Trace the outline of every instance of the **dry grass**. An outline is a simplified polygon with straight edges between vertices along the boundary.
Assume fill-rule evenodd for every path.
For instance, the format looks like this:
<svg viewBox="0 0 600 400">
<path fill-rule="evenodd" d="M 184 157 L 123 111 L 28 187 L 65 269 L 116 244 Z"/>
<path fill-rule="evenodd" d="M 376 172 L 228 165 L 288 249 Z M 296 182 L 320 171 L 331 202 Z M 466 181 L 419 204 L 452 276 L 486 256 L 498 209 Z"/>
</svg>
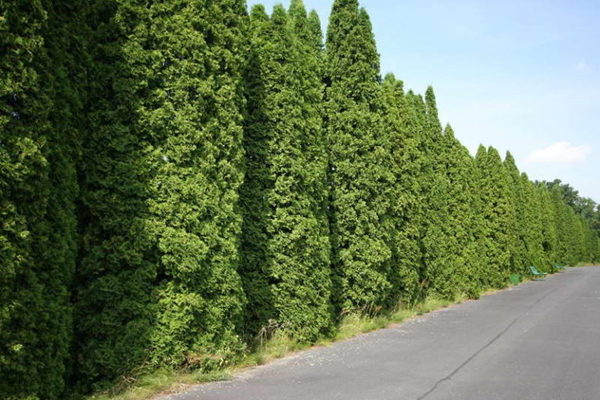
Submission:
<svg viewBox="0 0 600 400">
<path fill-rule="evenodd" d="M 167 370 L 162 370 L 140 377 L 127 389 L 118 393 L 106 392 L 87 397 L 86 400 L 146 400 L 155 399 L 164 394 L 182 391 L 191 385 L 208 382 L 226 380 L 243 369 L 265 364 L 276 359 L 291 355 L 295 352 L 307 349 L 313 346 L 327 346 L 338 341 L 345 340 L 369 332 L 388 327 L 442 308 L 461 303 L 467 300 L 467 296 L 459 296 L 452 300 L 443 300 L 431 298 L 413 307 L 407 308 L 399 307 L 392 313 L 372 317 L 353 314 L 345 316 L 341 322 L 334 336 L 323 339 L 313 345 L 300 343 L 278 331 L 265 343 L 246 355 L 237 363 L 233 366 L 224 370 L 209 373 L 203 372 L 191 372 Z M 486 295 L 495 293 L 499 290 L 491 290 L 481 294 Z"/>
</svg>

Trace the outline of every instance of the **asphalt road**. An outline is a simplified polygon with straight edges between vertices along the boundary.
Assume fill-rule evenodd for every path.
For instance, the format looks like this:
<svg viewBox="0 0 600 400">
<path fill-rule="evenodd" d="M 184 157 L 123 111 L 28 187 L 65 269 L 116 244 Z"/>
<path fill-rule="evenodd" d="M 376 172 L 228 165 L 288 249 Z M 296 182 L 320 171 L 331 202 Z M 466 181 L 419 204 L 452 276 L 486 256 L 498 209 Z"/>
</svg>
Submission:
<svg viewBox="0 0 600 400">
<path fill-rule="evenodd" d="M 600 400 L 600 267 L 571 269 L 543 280 L 530 282 L 481 299 L 438 311 L 400 325 L 368 334 L 324 348 L 313 349 L 243 373 L 230 381 L 196 386 L 186 393 L 168 396 L 164 400 L 448 400 Z"/>
</svg>

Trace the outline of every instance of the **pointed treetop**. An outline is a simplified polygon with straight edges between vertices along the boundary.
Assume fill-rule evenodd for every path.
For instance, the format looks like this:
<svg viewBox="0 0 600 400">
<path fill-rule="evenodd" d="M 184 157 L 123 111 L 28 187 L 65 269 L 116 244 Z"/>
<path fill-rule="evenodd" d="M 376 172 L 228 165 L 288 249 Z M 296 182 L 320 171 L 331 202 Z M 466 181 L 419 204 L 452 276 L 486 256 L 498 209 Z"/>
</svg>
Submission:
<svg viewBox="0 0 600 400">
<path fill-rule="evenodd" d="M 506 169 L 514 179 L 518 179 L 520 172 L 516 164 L 516 162 L 514 158 L 510 152 L 508 151 L 505 156 L 504 163 Z"/>
<path fill-rule="evenodd" d="M 289 9 L 288 14 L 290 18 L 290 22 L 295 32 L 300 36 L 303 41 L 307 40 L 307 37 L 309 33 L 308 26 L 308 22 L 306 10 L 304 4 L 302 0 L 292 0 Z"/>
<path fill-rule="evenodd" d="M 492 146 L 491 145 L 488 149 L 488 155 L 489 155 L 491 159 L 493 159 L 495 163 L 502 163 L 502 159 L 498 150 Z"/>
<path fill-rule="evenodd" d="M 389 82 L 395 82 L 396 80 L 395 74 L 390 72 L 391 73 L 386 73 L 384 77 L 384 81 Z"/>
<path fill-rule="evenodd" d="M 357 1 L 351 0 L 335 0 L 328 28 L 326 49 L 327 55 L 327 79 L 332 85 L 339 84 L 345 87 L 346 95 L 357 101 L 365 101 L 370 102 L 377 98 L 381 80 L 379 58 L 368 14 L 363 10 L 359 10 Z"/>
<path fill-rule="evenodd" d="M 268 21 L 269 17 L 263 4 L 255 4 L 252 8 L 250 14 L 251 19 L 259 21 Z"/>
<path fill-rule="evenodd" d="M 516 164 L 515 159 L 510 151 L 507 151 L 506 154 L 505 158 L 505 162 L 506 162 L 517 165 Z"/>
<path fill-rule="evenodd" d="M 429 108 L 433 109 L 437 111 L 436 97 L 432 86 L 428 86 L 425 93 L 425 97 L 428 108 Z"/>
<path fill-rule="evenodd" d="M 425 94 L 425 98 L 427 113 L 431 120 L 437 130 L 441 132 L 442 129 L 438 114 L 437 105 L 435 94 L 432 86 L 428 86 Z"/>
<path fill-rule="evenodd" d="M 332 6 L 332 12 L 331 10 L 332 15 L 338 15 L 344 11 L 348 11 L 349 10 L 355 12 L 359 9 L 359 4 L 358 0 L 335 0 Z"/>
<path fill-rule="evenodd" d="M 273 11 L 271 17 L 272 23 L 277 26 L 288 23 L 287 22 L 287 12 L 285 8 L 282 4 L 277 4 L 273 7 Z"/>
<path fill-rule="evenodd" d="M 302 0 L 292 0 L 288 13 L 290 25 L 298 37 L 303 43 L 320 52 L 323 48 L 321 27 L 319 18 L 314 10 L 308 17 L 304 4 Z"/>
<path fill-rule="evenodd" d="M 387 73 L 384 78 L 383 83 L 384 87 L 385 87 L 389 90 L 391 90 L 401 97 L 405 95 L 404 94 L 403 81 L 396 79 L 395 75 L 392 73 Z"/>
<path fill-rule="evenodd" d="M 329 51 L 334 51 L 333 47 L 339 46 L 342 39 L 338 37 L 338 36 L 347 34 L 347 30 L 357 25 L 358 9 L 359 5 L 357 0 L 335 0 L 332 7 L 327 32 L 327 36 L 326 40 Z"/>
<path fill-rule="evenodd" d="M 477 150 L 476 154 L 476 158 L 479 159 L 480 159 L 486 155 L 487 155 L 487 148 L 482 144 L 480 144 Z"/>
<path fill-rule="evenodd" d="M 308 26 L 311 36 L 311 40 L 315 47 L 319 52 L 323 50 L 323 35 L 320 18 L 318 14 L 315 10 L 311 10 L 311 11 L 308 17 Z"/>
<path fill-rule="evenodd" d="M 362 8 L 359 11 L 359 23 L 362 30 L 362 34 L 365 40 L 365 47 L 363 51 L 366 56 L 365 58 L 371 62 L 371 67 L 375 74 L 376 79 L 380 81 L 381 66 L 380 65 L 380 56 L 377 50 L 377 46 L 370 17 L 366 9 Z"/>
<path fill-rule="evenodd" d="M 305 6 L 303 0 L 291 0 L 290 6 L 289 9 L 289 15 L 294 18 L 299 17 L 306 19 L 307 18 L 307 14 Z"/>
<path fill-rule="evenodd" d="M 360 22 L 363 26 L 368 32 L 372 32 L 373 28 L 371 20 L 369 15 L 366 9 L 364 8 L 360 8 L 359 11 L 359 18 Z"/>
<path fill-rule="evenodd" d="M 445 126 L 444 130 L 444 134 L 449 138 L 455 139 L 455 135 L 453 129 L 449 123 Z"/>
</svg>

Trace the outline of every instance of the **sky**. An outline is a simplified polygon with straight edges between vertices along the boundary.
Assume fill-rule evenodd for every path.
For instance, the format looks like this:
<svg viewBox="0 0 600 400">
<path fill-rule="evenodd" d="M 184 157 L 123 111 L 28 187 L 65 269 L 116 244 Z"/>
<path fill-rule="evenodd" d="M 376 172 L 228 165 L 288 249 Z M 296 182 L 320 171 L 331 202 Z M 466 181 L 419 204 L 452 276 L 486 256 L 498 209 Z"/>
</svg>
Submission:
<svg viewBox="0 0 600 400">
<path fill-rule="evenodd" d="M 561 180 L 570 184 L 584 196 L 600 202 L 600 89 L 600 0 L 492 0 L 364 0 L 360 3 L 370 14 L 381 59 L 382 73 L 392 72 L 405 83 L 405 88 L 423 93 L 429 84 L 435 88 L 440 117 L 443 123 L 450 123 L 459 139 L 473 154 L 479 145 L 493 146 L 502 152 L 511 151 L 520 169 L 532 179 Z M 307 7 L 318 11 L 325 29 L 333 0 L 304 0 Z M 260 2 L 269 8 L 278 3 L 289 4 L 289 0 L 249 0 L 249 6 Z"/>
</svg>

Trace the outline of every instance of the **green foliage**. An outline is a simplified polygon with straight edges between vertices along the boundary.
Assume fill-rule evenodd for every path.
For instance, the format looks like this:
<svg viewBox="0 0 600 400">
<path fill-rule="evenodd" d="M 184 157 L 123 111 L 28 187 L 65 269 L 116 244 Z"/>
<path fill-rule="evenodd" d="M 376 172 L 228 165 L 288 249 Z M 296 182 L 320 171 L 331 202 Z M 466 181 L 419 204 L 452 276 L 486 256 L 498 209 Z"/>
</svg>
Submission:
<svg viewBox="0 0 600 400">
<path fill-rule="evenodd" d="M 514 229 L 511 233 L 511 272 L 524 274 L 528 265 L 541 265 L 538 263 L 533 263 L 528 261 L 527 256 L 527 251 L 528 245 L 526 237 L 526 231 L 527 227 L 526 223 L 530 224 L 533 222 L 527 219 L 525 205 L 526 207 L 525 189 L 521 180 L 521 174 L 511 153 L 507 152 L 504 162 L 504 166 L 509 182 L 509 192 L 508 190 L 509 199 L 512 205 L 513 212 L 511 216 L 510 226 Z M 531 242 L 530 246 L 534 246 Z"/>
<path fill-rule="evenodd" d="M 421 249 L 419 245 L 419 219 L 420 207 L 419 203 L 420 189 L 419 185 L 420 159 L 417 115 L 404 94 L 402 82 L 397 80 L 392 74 L 387 74 L 383 82 L 383 106 L 382 113 L 385 125 L 385 129 L 389 137 L 390 151 L 393 158 L 394 185 L 392 194 L 391 211 L 392 222 L 390 240 L 392 255 L 389 279 L 392 285 L 391 302 L 401 299 L 408 302 L 414 301 L 419 288 L 419 268 L 421 260 Z"/>
<path fill-rule="evenodd" d="M 447 277 L 447 295 L 457 295 L 466 294 L 475 298 L 483 288 L 479 286 L 478 278 L 482 270 L 481 262 L 478 250 L 477 234 L 480 222 L 475 208 L 476 184 L 474 179 L 475 171 L 474 160 L 465 147 L 456 138 L 453 130 L 448 124 L 444 131 L 444 141 L 443 156 L 448 187 L 446 195 L 447 209 L 447 216 L 444 223 L 448 228 L 446 232 L 449 247 L 448 264 L 451 268 Z"/>
<path fill-rule="evenodd" d="M 244 299 L 238 271 L 238 238 L 241 228 L 241 216 L 237 209 L 239 188 L 242 181 L 242 122 L 243 96 L 242 68 L 244 61 L 245 8 L 243 1 L 219 0 L 202 7 L 190 0 L 164 1 L 154 3 L 149 29 L 154 49 L 146 56 L 152 79 L 144 93 L 140 132 L 150 139 L 151 147 L 147 149 L 151 174 L 147 206 L 151 217 L 149 229 L 158 249 L 158 276 L 160 283 L 154 288 L 157 304 L 156 322 L 150 337 L 150 359 L 154 364 L 183 365 L 208 369 L 226 362 L 242 347 L 236 331 L 241 321 Z"/>
<path fill-rule="evenodd" d="M 0 262 L 2 269 L 0 276 L 0 398 L 61 399 L 70 365 L 71 320 L 70 290 L 76 251 L 76 227 L 75 200 L 77 196 L 76 165 L 79 154 L 79 113 L 82 99 L 78 79 L 81 72 L 76 61 L 81 51 L 77 34 L 80 24 L 78 3 L 69 1 L 15 1 L 0 3 Z"/>
<path fill-rule="evenodd" d="M 379 70 L 379 60 L 368 16 L 358 8 L 357 0 L 336 0 L 333 5 L 327 36 L 326 108 L 327 114 L 326 120 L 329 155 L 329 179 L 331 190 L 330 217 L 333 266 L 335 273 L 334 292 L 338 297 L 335 302 L 343 311 L 358 310 L 376 310 L 384 305 L 392 288 L 388 278 L 392 255 L 389 247 L 390 235 L 386 228 L 389 224 L 391 190 L 394 178 L 391 169 L 392 162 L 380 113 L 382 105 Z"/>
<path fill-rule="evenodd" d="M 319 73 L 319 53 L 316 34 L 312 31 L 302 1 L 292 1 L 289 14 L 280 6 L 275 7 L 272 17 L 268 17 L 262 6 L 255 6 L 251 14 L 251 47 L 248 86 L 248 117 L 244 144 L 247 158 L 247 174 L 242 190 L 242 203 L 244 207 L 244 224 L 242 244 L 243 256 L 242 278 L 249 301 L 247 319 L 249 333 L 255 335 L 276 328 L 302 341 L 314 341 L 330 330 L 332 324 L 330 300 L 331 292 L 328 230 L 326 208 L 327 191 L 326 182 L 327 161 L 322 123 L 322 85 Z"/>
<path fill-rule="evenodd" d="M 87 111 L 89 128 L 83 146 L 83 159 L 81 168 L 82 204 L 80 215 L 81 233 L 81 257 L 78 264 L 76 287 L 77 381 L 87 384 L 104 379 L 111 379 L 128 372 L 145 360 L 156 308 L 153 290 L 157 282 L 158 264 L 155 239 L 150 231 L 150 215 L 147 204 L 151 167 L 149 151 L 152 147 L 151 138 L 140 121 L 151 69 L 144 62 L 143 44 L 146 40 L 150 10 L 136 6 L 133 1 L 123 0 L 112 4 L 96 1 L 90 11 L 90 55 L 94 61 L 90 66 L 90 101 Z"/>
<path fill-rule="evenodd" d="M 91 132 L 85 146 L 83 213 L 83 255 L 78 273 L 78 333 L 80 372 L 84 381 L 93 382 L 128 374 L 141 365 L 184 365 L 207 368 L 224 362 L 242 347 L 234 329 L 239 325 L 243 303 L 241 283 L 237 274 L 240 216 L 237 210 L 238 190 L 242 180 L 242 82 L 241 78 L 244 10 L 243 1 L 215 1 L 208 7 L 198 7 L 191 1 L 160 1 L 147 8 L 135 1 L 123 0 L 111 5 L 100 1 L 92 11 L 93 40 L 92 101 L 89 110 Z"/>
<path fill-rule="evenodd" d="M 482 257 L 486 270 L 485 276 L 481 277 L 485 286 L 494 287 L 502 287 L 513 268 L 512 258 L 513 254 L 513 234 L 515 230 L 515 217 L 510 194 L 511 190 L 509 176 L 496 149 L 491 147 L 486 150 L 482 145 L 476 154 L 475 161 L 477 169 L 477 193 L 479 197 L 478 211 L 482 217 L 481 235 Z"/>
<path fill-rule="evenodd" d="M 456 231 L 450 219 L 449 201 L 450 187 L 448 172 L 450 154 L 445 153 L 445 140 L 439 119 L 435 95 L 432 87 L 428 87 L 425 96 L 425 116 L 421 142 L 423 158 L 421 178 L 422 200 L 424 207 L 421 221 L 423 232 L 422 240 L 425 260 L 425 279 L 423 283 L 424 297 L 430 291 L 443 298 L 453 298 L 456 288 L 453 284 L 453 277 L 457 268 L 458 243 L 455 235 Z"/>
<path fill-rule="evenodd" d="M 380 327 L 448 301 L 506 285 L 510 274 L 526 274 L 530 265 L 551 273 L 553 265 L 600 262 L 600 206 L 560 181 L 534 183 L 518 169 L 510 152 L 503 161 L 495 149 L 481 146 L 474 159 L 448 126 L 442 129 L 432 87 L 421 96 L 405 89 L 392 74 L 381 80 L 379 58 L 368 14 L 353 0 L 334 1 L 325 49 L 318 14 L 306 12 L 301 0 L 292 0 L 289 11 L 277 5 L 270 17 L 260 5 L 248 16 L 244 0 L 108 0 L 0 0 L 0 331 L 0 398 L 11 400 L 54 400 L 118 383 L 116 389 L 152 370 L 147 386 L 167 387 L 162 375 L 184 370 L 201 377 L 238 359 L 252 365 L 316 342 Z M 269 344 L 244 358 L 245 350 L 270 336 Z"/>
</svg>

